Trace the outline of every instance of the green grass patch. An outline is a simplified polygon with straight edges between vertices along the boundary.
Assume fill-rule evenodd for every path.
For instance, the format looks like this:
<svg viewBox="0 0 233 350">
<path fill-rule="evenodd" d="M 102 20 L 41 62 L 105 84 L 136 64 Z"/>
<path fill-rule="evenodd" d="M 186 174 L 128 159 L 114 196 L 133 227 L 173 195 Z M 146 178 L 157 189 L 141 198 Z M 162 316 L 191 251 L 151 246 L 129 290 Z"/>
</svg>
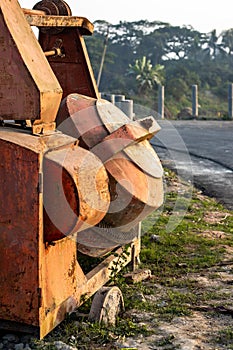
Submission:
<svg viewBox="0 0 233 350">
<path fill-rule="evenodd" d="M 208 198 L 203 200 L 198 199 L 198 190 L 190 190 L 187 186 L 183 198 L 175 192 L 171 192 L 166 195 L 166 200 L 162 212 L 153 212 L 143 223 L 143 228 L 141 258 L 144 265 L 150 267 L 155 275 L 162 281 L 170 276 L 180 276 L 186 273 L 200 270 L 214 265 L 221 261 L 224 250 L 224 245 L 232 246 L 233 240 L 233 215 L 228 216 L 224 221 L 211 224 L 205 220 L 205 213 L 219 211 L 228 211 L 219 204 L 213 199 Z M 203 233 L 210 230 L 226 232 L 228 234 L 226 238 L 220 239 L 214 239 L 206 237 Z M 177 226 L 173 230 L 169 231 L 168 226 L 172 216 L 179 221 Z M 156 243 L 150 240 L 153 235 L 158 235 L 159 239 Z M 192 199 L 187 199 L 185 193 L 193 192 Z M 177 209 L 178 207 L 183 214 L 179 217 L 180 213 Z M 183 208 L 187 208 L 185 212 L 182 212 Z"/>
</svg>

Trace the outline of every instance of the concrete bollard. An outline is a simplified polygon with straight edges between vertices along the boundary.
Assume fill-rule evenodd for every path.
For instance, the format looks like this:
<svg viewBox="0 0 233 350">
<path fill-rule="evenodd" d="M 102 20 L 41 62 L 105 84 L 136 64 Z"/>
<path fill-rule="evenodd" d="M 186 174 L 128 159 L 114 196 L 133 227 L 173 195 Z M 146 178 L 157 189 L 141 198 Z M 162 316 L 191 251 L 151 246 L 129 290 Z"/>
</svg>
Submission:
<svg viewBox="0 0 233 350">
<path fill-rule="evenodd" d="M 198 117 L 198 85 L 192 85 L 192 114 L 194 117 Z"/>
<path fill-rule="evenodd" d="M 161 117 L 161 119 L 164 119 L 164 86 L 160 85 L 159 84 L 158 91 L 158 113 Z"/>
<path fill-rule="evenodd" d="M 125 100 L 125 95 L 115 95 L 115 102 L 121 102 Z"/>
<path fill-rule="evenodd" d="M 228 89 L 228 115 L 230 119 L 233 119 L 233 84 L 229 84 Z"/>
<path fill-rule="evenodd" d="M 123 111 L 130 119 L 133 119 L 134 115 L 133 106 L 133 100 L 129 99 L 125 99 L 125 95 L 118 95 L 106 93 L 102 92 L 101 94 L 100 92 L 100 98 L 104 99 L 112 103 L 117 107 Z"/>
<path fill-rule="evenodd" d="M 104 99 L 114 104 L 115 104 L 115 95 L 113 94 L 106 93 L 102 92 L 100 97 L 103 99 Z"/>
<path fill-rule="evenodd" d="M 134 115 L 133 108 L 133 100 L 127 100 L 129 99 L 125 100 L 124 100 L 120 102 L 116 102 L 115 105 L 119 108 L 131 119 L 133 119 Z"/>
</svg>

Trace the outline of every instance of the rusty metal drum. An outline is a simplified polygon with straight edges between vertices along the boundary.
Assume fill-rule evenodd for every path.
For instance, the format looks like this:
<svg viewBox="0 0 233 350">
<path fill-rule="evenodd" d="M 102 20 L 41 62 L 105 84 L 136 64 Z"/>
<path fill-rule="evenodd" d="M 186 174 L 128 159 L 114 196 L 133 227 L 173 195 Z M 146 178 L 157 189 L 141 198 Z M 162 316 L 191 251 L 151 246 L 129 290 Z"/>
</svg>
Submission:
<svg viewBox="0 0 233 350">
<path fill-rule="evenodd" d="M 82 148 L 74 144 L 68 147 L 51 151 L 44 156 L 43 169 L 44 195 L 44 240 L 51 242 L 62 238 L 65 236 L 75 236 L 77 232 L 84 230 L 97 224 L 103 219 L 109 207 L 110 199 L 108 184 L 108 177 L 105 169 L 100 160 L 92 153 Z"/>
<path fill-rule="evenodd" d="M 101 99 L 97 100 L 92 98 L 76 94 L 71 94 L 62 101 L 56 122 L 59 130 L 78 139 L 81 146 L 89 150 L 94 154 L 98 156 L 104 165 L 108 175 L 111 201 L 107 212 L 101 222 L 102 227 L 109 227 L 104 231 L 92 229 L 78 233 L 77 240 L 81 251 L 91 255 L 99 255 L 101 250 L 105 252 L 117 245 L 132 241 L 132 229 L 151 212 L 161 206 L 163 202 L 163 170 L 160 161 L 148 140 L 152 135 L 150 129 L 152 121 L 147 119 L 148 126 L 132 121 L 120 110 L 110 102 Z M 97 243 L 90 250 L 92 241 Z M 155 132 L 160 128 L 154 127 Z"/>
</svg>

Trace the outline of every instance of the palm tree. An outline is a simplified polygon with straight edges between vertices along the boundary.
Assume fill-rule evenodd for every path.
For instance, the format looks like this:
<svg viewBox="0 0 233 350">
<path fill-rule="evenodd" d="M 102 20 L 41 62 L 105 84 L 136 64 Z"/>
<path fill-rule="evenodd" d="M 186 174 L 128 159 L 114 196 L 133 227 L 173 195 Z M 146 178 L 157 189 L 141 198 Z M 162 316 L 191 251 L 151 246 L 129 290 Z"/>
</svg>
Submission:
<svg viewBox="0 0 233 350">
<path fill-rule="evenodd" d="M 133 75 L 137 78 L 136 79 L 138 86 L 138 92 L 140 93 L 144 92 L 145 93 L 148 89 L 151 90 L 155 85 L 159 85 L 162 84 L 164 78 L 163 74 L 164 68 L 165 67 L 159 64 L 158 64 L 154 66 L 151 64 L 151 60 L 147 59 L 145 55 L 141 59 L 137 59 L 133 65 L 130 64 L 128 74 Z"/>
</svg>

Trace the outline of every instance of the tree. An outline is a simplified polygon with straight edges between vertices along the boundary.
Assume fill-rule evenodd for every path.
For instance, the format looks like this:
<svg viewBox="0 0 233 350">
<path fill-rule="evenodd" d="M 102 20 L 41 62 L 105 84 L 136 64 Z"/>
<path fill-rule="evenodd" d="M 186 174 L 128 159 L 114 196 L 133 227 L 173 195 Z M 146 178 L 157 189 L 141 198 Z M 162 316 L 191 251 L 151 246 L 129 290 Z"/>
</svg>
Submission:
<svg viewBox="0 0 233 350">
<path fill-rule="evenodd" d="M 164 66 L 158 64 L 154 66 L 151 64 L 151 60 L 146 58 L 144 55 L 141 59 L 137 59 L 133 65 L 130 64 L 128 74 L 130 75 L 134 75 L 136 79 L 138 86 L 138 92 L 141 93 L 143 92 L 145 94 L 148 89 L 150 90 L 156 85 L 157 85 L 161 84 L 164 78 L 163 74 L 164 68 Z"/>
<path fill-rule="evenodd" d="M 222 100 L 226 99 L 227 84 L 233 81 L 233 29 L 225 30 L 219 37 L 214 29 L 211 33 L 201 33 L 195 30 L 191 26 L 185 27 L 173 26 L 169 24 L 156 21 L 152 22 L 142 20 L 133 22 L 121 22 L 117 24 L 112 24 L 105 21 L 95 21 L 95 35 L 86 38 L 88 49 L 96 77 L 99 69 L 104 46 L 104 42 L 108 29 L 109 33 L 108 47 L 102 75 L 100 90 L 117 94 L 126 94 L 130 98 L 134 98 L 142 104 L 154 108 L 156 92 L 151 90 L 157 85 L 163 83 L 166 71 L 166 106 L 175 113 L 182 108 L 190 104 L 190 86 L 197 83 L 204 96 L 208 96 L 209 91 L 214 96 Z"/>
<path fill-rule="evenodd" d="M 226 51 L 228 55 L 232 55 L 233 53 L 233 28 L 225 31 L 221 34 L 222 36 L 222 43 L 223 47 Z"/>
<path fill-rule="evenodd" d="M 218 37 L 216 31 L 214 28 L 206 37 L 206 46 L 207 46 L 204 50 L 204 51 L 210 58 L 215 59 L 218 54 L 224 52 L 222 45 L 219 41 L 219 35 Z"/>
<path fill-rule="evenodd" d="M 151 60 L 152 64 L 161 64 L 165 53 L 166 41 L 167 38 L 166 35 L 162 34 L 159 29 L 158 29 L 144 36 L 137 48 L 137 55 L 140 57 L 145 56 L 149 59 Z"/>
<path fill-rule="evenodd" d="M 201 40 L 201 34 L 193 29 L 190 25 L 189 27 L 185 26 L 181 27 L 177 26 L 171 26 L 161 29 L 160 31 L 166 38 L 166 44 L 164 50 L 164 58 L 169 59 L 177 60 L 190 58 L 191 55 L 193 55 L 193 51 L 194 49 L 198 50 Z"/>
</svg>

